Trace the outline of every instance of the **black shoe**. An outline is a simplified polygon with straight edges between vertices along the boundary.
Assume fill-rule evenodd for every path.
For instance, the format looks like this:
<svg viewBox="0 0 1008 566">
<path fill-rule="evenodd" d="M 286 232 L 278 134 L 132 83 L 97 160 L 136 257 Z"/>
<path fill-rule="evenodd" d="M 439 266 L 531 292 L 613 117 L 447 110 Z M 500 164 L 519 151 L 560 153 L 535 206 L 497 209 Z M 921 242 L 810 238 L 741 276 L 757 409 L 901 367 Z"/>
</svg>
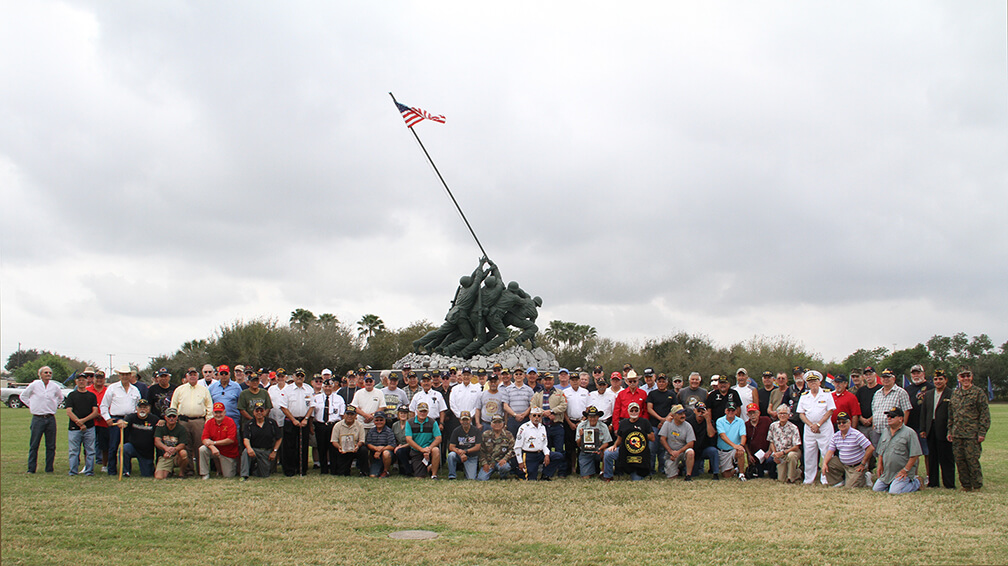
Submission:
<svg viewBox="0 0 1008 566">
<path fill-rule="evenodd" d="M 713 476 L 712 479 L 715 480 L 719 480 L 721 479 L 719 475 L 717 473 L 713 473 L 712 476 Z"/>
<path fill-rule="evenodd" d="M 692 477 L 689 475 L 685 475 L 683 479 L 684 479 L 684 481 L 688 482 L 692 481 Z"/>
</svg>

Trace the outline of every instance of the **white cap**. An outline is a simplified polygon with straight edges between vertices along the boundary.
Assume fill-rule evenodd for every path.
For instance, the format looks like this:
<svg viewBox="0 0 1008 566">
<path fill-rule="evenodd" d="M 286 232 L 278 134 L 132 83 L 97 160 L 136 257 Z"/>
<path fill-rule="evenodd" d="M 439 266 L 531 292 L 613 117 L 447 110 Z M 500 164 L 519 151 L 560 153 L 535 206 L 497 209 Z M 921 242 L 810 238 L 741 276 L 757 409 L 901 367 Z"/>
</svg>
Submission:
<svg viewBox="0 0 1008 566">
<path fill-rule="evenodd" d="M 329 376 L 333 375 L 332 371 L 330 369 L 326 368 L 327 369 L 323 369 L 321 373 L 322 376 Z"/>
</svg>

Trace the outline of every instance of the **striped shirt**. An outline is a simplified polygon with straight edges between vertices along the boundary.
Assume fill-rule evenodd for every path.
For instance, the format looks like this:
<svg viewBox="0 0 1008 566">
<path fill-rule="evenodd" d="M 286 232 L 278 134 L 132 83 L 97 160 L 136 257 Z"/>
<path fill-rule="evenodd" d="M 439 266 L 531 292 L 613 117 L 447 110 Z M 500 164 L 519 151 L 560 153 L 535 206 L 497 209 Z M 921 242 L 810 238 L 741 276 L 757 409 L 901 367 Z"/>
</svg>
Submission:
<svg viewBox="0 0 1008 566">
<path fill-rule="evenodd" d="M 531 387 L 524 385 L 519 386 L 513 385 L 507 388 L 506 396 L 506 402 L 513 412 L 519 414 L 529 409 L 532 397 L 534 393 Z"/>
<path fill-rule="evenodd" d="M 859 431 L 852 427 L 850 427 L 845 437 L 841 431 L 837 431 L 830 439 L 827 447 L 827 451 L 833 451 L 844 465 L 852 466 L 860 464 L 864 457 L 866 449 L 871 446 L 870 441 Z"/>
<path fill-rule="evenodd" d="M 907 393 L 901 386 L 895 385 L 886 395 L 884 388 L 880 388 L 874 395 L 871 403 L 873 419 L 872 423 L 874 431 L 880 434 L 888 427 L 888 420 L 885 416 L 884 413 L 896 407 L 900 407 L 905 413 L 911 409 L 911 404 Z"/>
</svg>

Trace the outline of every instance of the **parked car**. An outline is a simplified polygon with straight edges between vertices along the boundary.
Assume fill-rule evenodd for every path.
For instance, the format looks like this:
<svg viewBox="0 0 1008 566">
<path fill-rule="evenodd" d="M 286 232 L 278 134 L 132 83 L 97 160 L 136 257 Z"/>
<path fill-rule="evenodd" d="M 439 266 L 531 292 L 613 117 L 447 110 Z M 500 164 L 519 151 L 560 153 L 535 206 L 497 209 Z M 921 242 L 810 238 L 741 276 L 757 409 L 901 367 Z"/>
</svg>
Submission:
<svg viewBox="0 0 1008 566">
<path fill-rule="evenodd" d="M 0 402 L 11 408 L 20 408 L 25 406 L 19 397 L 24 391 L 28 384 L 12 384 L 7 387 L 0 388 Z M 74 389 L 61 386 L 64 398 Z M 59 405 L 60 410 L 66 406 L 62 401 Z"/>
</svg>

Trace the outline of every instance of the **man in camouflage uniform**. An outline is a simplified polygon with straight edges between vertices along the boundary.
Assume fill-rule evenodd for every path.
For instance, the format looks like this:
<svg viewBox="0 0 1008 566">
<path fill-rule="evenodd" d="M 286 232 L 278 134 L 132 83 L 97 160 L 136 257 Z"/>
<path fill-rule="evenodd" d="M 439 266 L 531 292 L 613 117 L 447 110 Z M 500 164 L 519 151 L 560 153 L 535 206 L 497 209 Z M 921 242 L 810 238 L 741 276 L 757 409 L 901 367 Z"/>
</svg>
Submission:
<svg viewBox="0 0 1008 566">
<path fill-rule="evenodd" d="M 479 458 L 480 469 L 476 480 L 484 481 L 489 480 L 495 470 L 499 475 L 500 479 L 506 479 L 512 468 L 510 460 L 513 456 L 514 436 L 504 428 L 504 418 L 499 414 L 492 416 L 491 425 L 491 430 L 483 434 Z"/>
<path fill-rule="evenodd" d="M 981 445 L 990 426 L 990 418 L 987 394 L 979 388 L 973 386 L 973 374 L 969 368 L 961 368 L 958 376 L 959 388 L 953 392 L 948 413 L 948 441 L 952 442 L 953 453 L 963 490 L 969 491 L 981 489 L 983 482 L 980 464 Z"/>
</svg>

